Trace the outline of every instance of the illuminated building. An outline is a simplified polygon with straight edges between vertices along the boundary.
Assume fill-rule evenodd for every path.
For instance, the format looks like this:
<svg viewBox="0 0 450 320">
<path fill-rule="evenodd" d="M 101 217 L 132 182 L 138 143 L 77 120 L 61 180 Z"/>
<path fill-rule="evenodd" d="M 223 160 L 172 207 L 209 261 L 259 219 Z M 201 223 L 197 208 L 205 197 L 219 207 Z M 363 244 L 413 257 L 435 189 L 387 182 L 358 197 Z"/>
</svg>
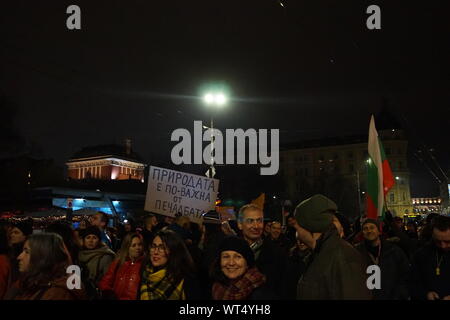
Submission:
<svg viewBox="0 0 450 320">
<path fill-rule="evenodd" d="M 127 139 L 124 146 L 116 145 L 110 145 L 87 147 L 74 154 L 72 158 L 67 161 L 68 177 L 75 180 L 89 179 L 110 180 L 139 180 L 144 182 L 144 173 L 145 165 L 140 157 L 131 150 L 131 140 Z"/>
</svg>

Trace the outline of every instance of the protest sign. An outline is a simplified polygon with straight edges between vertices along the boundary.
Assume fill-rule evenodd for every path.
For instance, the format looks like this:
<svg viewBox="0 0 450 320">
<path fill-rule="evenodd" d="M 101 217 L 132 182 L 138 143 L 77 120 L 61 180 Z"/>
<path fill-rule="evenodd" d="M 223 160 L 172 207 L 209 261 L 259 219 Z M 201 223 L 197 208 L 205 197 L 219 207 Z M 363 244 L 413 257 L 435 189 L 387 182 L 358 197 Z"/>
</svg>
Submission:
<svg viewBox="0 0 450 320">
<path fill-rule="evenodd" d="M 197 175 L 151 166 L 149 172 L 148 186 L 144 210 L 168 216 L 174 217 L 178 214 L 188 216 L 192 222 L 201 223 L 203 220 L 203 215 L 209 211 L 214 210 L 219 186 L 219 180 Z"/>
</svg>

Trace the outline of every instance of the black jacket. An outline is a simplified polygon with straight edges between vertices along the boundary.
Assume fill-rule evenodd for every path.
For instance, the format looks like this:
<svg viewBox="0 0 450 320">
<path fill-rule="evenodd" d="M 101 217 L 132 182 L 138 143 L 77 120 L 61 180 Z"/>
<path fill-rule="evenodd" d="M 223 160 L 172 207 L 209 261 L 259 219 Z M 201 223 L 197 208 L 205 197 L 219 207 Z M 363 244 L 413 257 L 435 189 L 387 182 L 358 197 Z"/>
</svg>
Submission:
<svg viewBox="0 0 450 320">
<path fill-rule="evenodd" d="M 412 299 L 422 300 L 426 299 L 427 293 L 432 291 L 437 292 L 440 298 L 450 295 L 450 252 L 444 253 L 436 247 L 433 243 L 429 243 L 419 250 L 413 257 L 411 267 L 409 280 L 408 282 L 410 289 Z M 441 260 L 440 267 L 440 275 L 437 275 L 436 268 L 439 260 Z"/>
<path fill-rule="evenodd" d="M 405 300 L 409 297 L 407 286 L 407 279 L 409 268 L 409 262 L 405 253 L 395 244 L 391 243 L 388 241 L 381 241 L 381 251 L 378 266 L 380 267 L 381 275 L 381 289 L 373 289 L 372 292 L 374 299 L 379 300 Z M 364 241 L 359 244 L 356 247 L 361 254 L 367 266 L 375 264 L 372 260 L 367 249 L 367 243 Z"/>
<path fill-rule="evenodd" d="M 287 269 L 287 255 L 277 246 L 270 241 L 271 240 L 266 239 L 259 250 L 259 254 L 257 254 L 256 263 L 258 270 L 266 276 L 266 282 L 267 288 L 273 292 L 273 294 L 281 298 L 285 296 L 284 279 Z"/>
</svg>

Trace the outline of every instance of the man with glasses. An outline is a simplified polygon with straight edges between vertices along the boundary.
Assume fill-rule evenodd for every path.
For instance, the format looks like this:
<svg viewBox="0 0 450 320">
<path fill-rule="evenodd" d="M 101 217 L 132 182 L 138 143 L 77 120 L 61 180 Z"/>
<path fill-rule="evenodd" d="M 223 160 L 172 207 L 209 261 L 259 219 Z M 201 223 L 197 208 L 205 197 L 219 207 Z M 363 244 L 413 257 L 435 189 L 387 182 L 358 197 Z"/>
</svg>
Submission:
<svg viewBox="0 0 450 320">
<path fill-rule="evenodd" d="M 280 298 L 285 296 L 283 291 L 284 275 L 286 274 L 287 264 L 287 256 L 276 246 L 268 239 L 263 239 L 264 221 L 264 214 L 261 208 L 253 204 L 247 204 L 240 209 L 238 217 L 238 227 L 241 232 L 243 237 L 249 244 L 255 255 L 256 265 L 259 271 L 265 275 L 267 287 L 273 291 Z"/>
</svg>

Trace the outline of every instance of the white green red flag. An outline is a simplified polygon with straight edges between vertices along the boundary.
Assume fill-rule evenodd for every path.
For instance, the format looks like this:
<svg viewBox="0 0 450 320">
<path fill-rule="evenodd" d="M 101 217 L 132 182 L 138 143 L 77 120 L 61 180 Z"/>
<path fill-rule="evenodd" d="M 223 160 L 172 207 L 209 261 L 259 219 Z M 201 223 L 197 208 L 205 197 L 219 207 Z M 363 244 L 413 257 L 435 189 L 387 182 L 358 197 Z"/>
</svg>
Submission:
<svg viewBox="0 0 450 320">
<path fill-rule="evenodd" d="M 372 114 L 369 130 L 368 151 L 369 156 L 368 165 L 367 190 L 367 217 L 369 218 L 376 219 L 384 215 L 385 196 L 395 183 L 393 175 L 387 159 L 380 139 L 376 130 L 374 118 Z"/>
</svg>

